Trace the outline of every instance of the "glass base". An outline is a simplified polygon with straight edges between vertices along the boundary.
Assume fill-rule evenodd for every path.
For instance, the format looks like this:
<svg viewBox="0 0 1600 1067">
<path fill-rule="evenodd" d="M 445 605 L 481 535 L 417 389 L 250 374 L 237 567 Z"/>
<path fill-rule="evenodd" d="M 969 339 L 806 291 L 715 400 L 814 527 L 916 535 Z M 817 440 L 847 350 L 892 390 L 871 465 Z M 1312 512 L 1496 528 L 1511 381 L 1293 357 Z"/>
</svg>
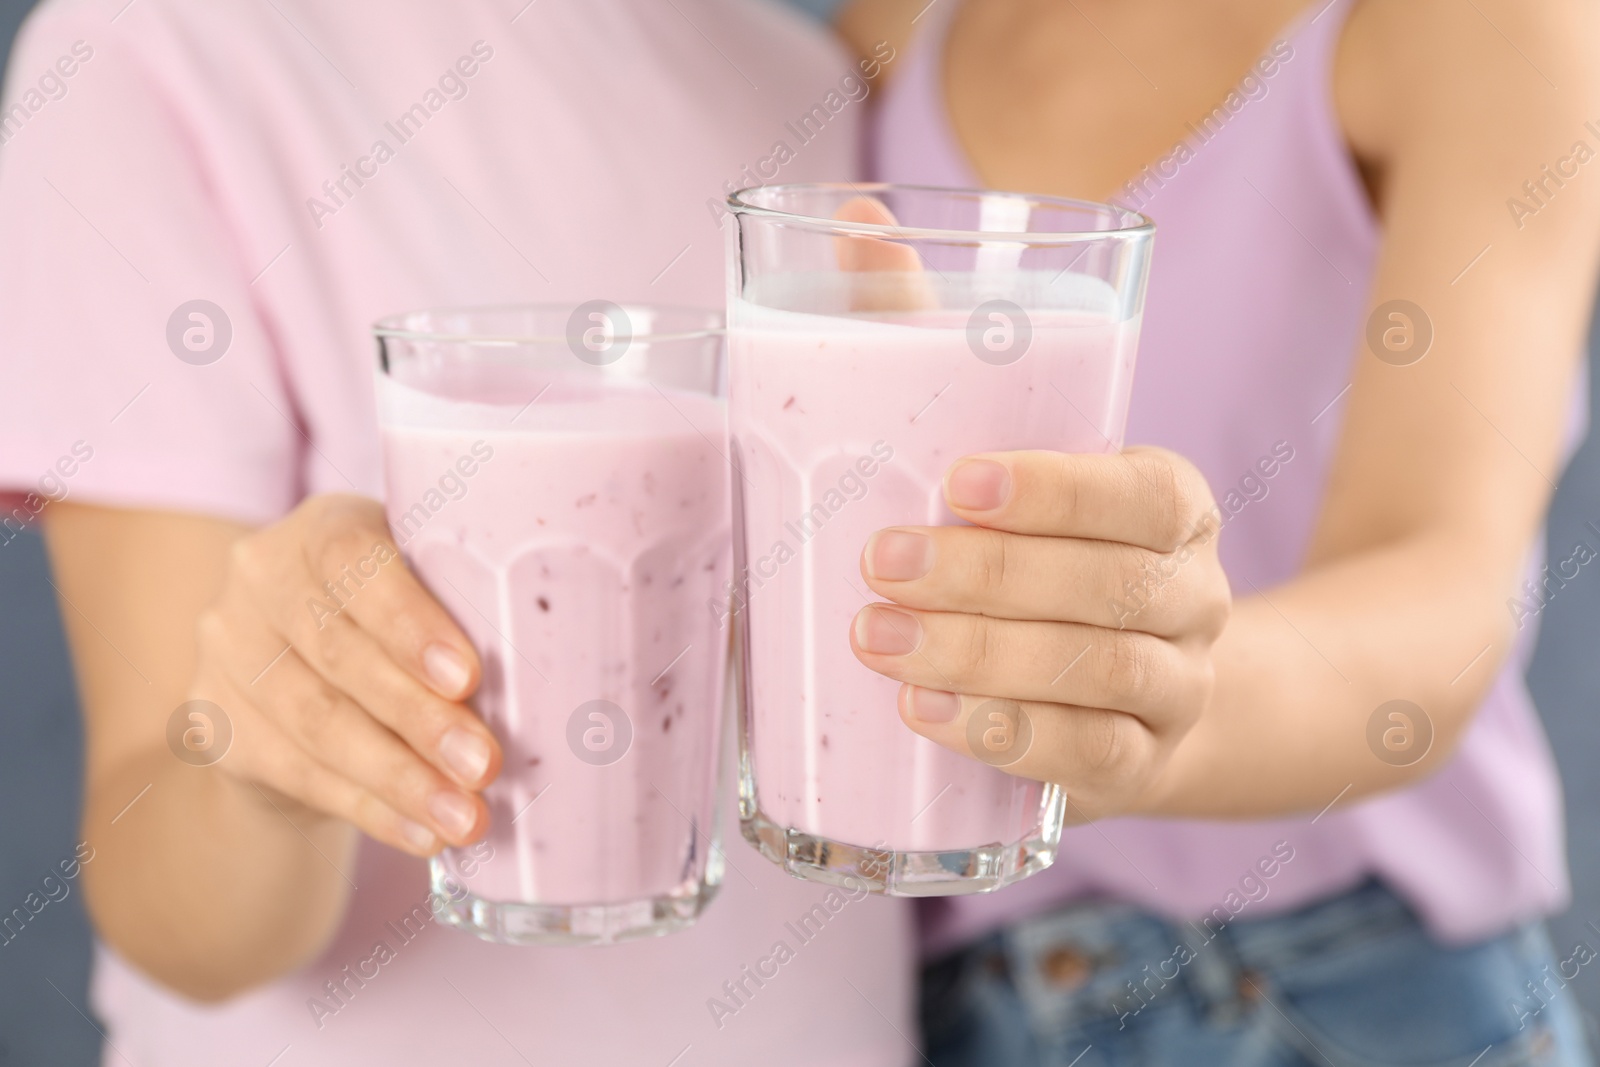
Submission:
<svg viewBox="0 0 1600 1067">
<path fill-rule="evenodd" d="M 864 885 L 869 892 L 894 897 L 933 897 L 988 893 L 1033 875 L 1053 865 L 1059 844 L 1064 804 L 1058 787 L 1048 786 L 1044 800 L 1042 825 L 1037 835 L 1011 844 L 994 843 L 966 849 L 942 851 L 897 851 L 835 841 L 776 824 L 758 809 L 740 819 L 743 836 L 764 856 L 798 878 L 858 890 Z"/>
<path fill-rule="evenodd" d="M 452 926 L 493 943 L 519 945 L 601 945 L 661 936 L 689 928 L 716 895 L 720 879 L 697 883 L 687 892 L 605 904 L 546 904 L 486 901 L 462 887 L 436 860 L 430 864 L 433 912 L 439 923 Z"/>
</svg>

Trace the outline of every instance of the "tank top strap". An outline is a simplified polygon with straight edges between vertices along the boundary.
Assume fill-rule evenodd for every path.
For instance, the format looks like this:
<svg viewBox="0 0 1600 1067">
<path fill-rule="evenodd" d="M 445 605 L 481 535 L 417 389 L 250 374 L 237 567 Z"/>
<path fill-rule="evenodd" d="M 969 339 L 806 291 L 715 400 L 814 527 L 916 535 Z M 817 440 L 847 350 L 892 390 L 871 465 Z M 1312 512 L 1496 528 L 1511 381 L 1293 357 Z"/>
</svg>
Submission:
<svg viewBox="0 0 1600 1067">
<path fill-rule="evenodd" d="M 960 9 L 962 0 L 934 0 L 913 22 L 913 29 L 906 41 L 907 67 L 903 74 L 907 82 L 915 81 L 919 88 L 938 87 L 942 79 L 942 59 L 951 25 Z"/>
<path fill-rule="evenodd" d="M 934 0 L 917 18 L 899 57 L 900 69 L 893 74 L 884 97 L 870 119 L 866 151 L 867 174 L 877 181 L 901 180 L 896 160 L 915 158 L 921 172 L 921 183 L 958 187 L 974 187 L 979 184 L 950 128 L 945 107 L 942 61 L 951 22 L 959 10 L 961 0 Z"/>
<path fill-rule="evenodd" d="M 1314 0 L 1313 4 L 1295 17 L 1274 40 L 1274 46 L 1285 43 L 1294 50 L 1297 73 L 1292 76 L 1292 82 L 1311 92 L 1320 92 L 1325 99 L 1332 99 L 1332 67 L 1343 29 L 1358 0 Z"/>
</svg>

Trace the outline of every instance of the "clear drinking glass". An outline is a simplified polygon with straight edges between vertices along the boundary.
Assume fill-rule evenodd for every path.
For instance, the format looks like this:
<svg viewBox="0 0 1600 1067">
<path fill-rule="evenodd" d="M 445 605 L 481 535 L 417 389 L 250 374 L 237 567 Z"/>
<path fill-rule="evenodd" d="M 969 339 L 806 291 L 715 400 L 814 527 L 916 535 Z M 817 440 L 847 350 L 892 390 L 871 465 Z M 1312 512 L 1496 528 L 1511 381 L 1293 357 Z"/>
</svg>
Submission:
<svg viewBox="0 0 1600 1067">
<path fill-rule="evenodd" d="M 445 852 L 430 865 L 438 918 L 490 940 L 511 943 L 600 943 L 666 933 L 690 925 L 717 890 L 723 872 L 715 825 L 728 643 L 709 604 L 723 597 L 729 569 L 729 499 L 724 402 L 716 396 L 722 357 L 721 318 L 713 313 L 595 303 L 576 308 L 518 307 L 418 311 L 383 320 L 374 328 L 380 353 L 377 384 L 389 524 L 407 562 L 470 637 L 482 659 L 483 679 L 472 703 L 504 747 L 503 771 L 485 793 L 493 823 L 485 842 Z"/>
<path fill-rule="evenodd" d="M 871 532 L 889 526 L 957 523 L 943 501 L 942 478 L 953 461 L 974 452 L 1027 449 L 1106 453 L 1122 445 L 1153 232 L 1149 219 L 1113 206 L 1045 197 L 898 185 L 767 185 L 730 196 L 729 261 L 730 428 L 735 468 L 733 607 L 738 621 L 742 832 L 765 856 L 801 877 L 910 897 L 993 891 L 1053 863 L 1065 812 L 1060 789 L 1005 774 L 1031 740 L 1031 725 L 1016 703 L 994 700 L 973 714 L 967 739 L 976 758 L 956 754 L 910 732 L 896 714 L 898 684 L 862 666 L 849 645 L 851 620 L 873 597 L 860 576 L 860 556 Z"/>
</svg>

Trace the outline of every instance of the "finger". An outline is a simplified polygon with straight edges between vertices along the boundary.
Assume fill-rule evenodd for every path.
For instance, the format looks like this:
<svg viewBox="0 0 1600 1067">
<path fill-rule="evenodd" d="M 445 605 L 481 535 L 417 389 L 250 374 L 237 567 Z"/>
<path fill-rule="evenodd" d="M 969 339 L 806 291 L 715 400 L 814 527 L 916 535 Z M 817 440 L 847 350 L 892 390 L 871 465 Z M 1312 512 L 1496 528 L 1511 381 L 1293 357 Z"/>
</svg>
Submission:
<svg viewBox="0 0 1600 1067">
<path fill-rule="evenodd" d="M 852 279 L 852 310 L 918 310 L 938 307 L 938 301 L 915 247 L 876 236 L 842 235 L 835 239 L 836 258 L 841 272 L 865 274 L 870 277 Z M 846 202 L 835 214 L 835 220 L 897 227 L 897 221 L 888 208 L 875 198 L 859 197 Z"/>
<path fill-rule="evenodd" d="M 440 696 L 400 667 L 374 637 L 355 623 L 352 611 L 335 614 L 313 608 L 318 590 L 308 589 L 305 596 L 268 598 L 261 606 L 280 633 L 284 634 L 300 658 L 436 767 L 468 789 L 481 789 L 499 773 L 503 751 L 489 729 L 469 708 Z"/>
<path fill-rule="evenodd" d="M 479 797 L 461 790 L 420 757 L 410 747 L 315 672 L 291 649 L 275 667 L 252 686 L 248 697 L 317 763 L 369 792 L 407 818 L 427 826 L 448 842 L 460 845 L 479 839 L 488 827 L 487 807 Z"/>
<path fill-rule="evenodd" d="M 862 552 L 861 572 L 874 592 L 899 604 L 924 610 L 971 613 L 1018 620 L 1065 621 L 1110 628 L 1131 628 L 1161 636 L 1187 635 L 1202 630 L 1214 638 L 1226 618 L 1226 598 L 1194 595 L 1193 583 L 1221 581 L 1218 568 L 1188 567 L 1182 551 L 1164 554 L 1113 541 L 1019 535 L 978 527 L 897 527 L 873 533 Z"/>
<path fill-rule="evenodd" d="M 1203 679 L 1193 677 L 1178 647 L 1149 634 L 1069 623 L 1025 622 L 958 613 L 916 611 L 887 605 L 867 605 L 857 615 L 851 630 L 851 644 L 862 664 L 888 677 L 923 687 L 961 693 L 987 693 L 1014 699 L 1076 704 L 1128 712 L 1158 724 L 1171 716 L 1170 708 L 1188 706 L 1203 697 Z"/>
<path fill-rule="evenodd" d="M 1106 709 L 978 696 L 964 696 L 907 685 L 901 687 L 897 705 L 903 722 L 915 732 L 956 753 L 979 760 L 1015 776 L 1062 785 L 1071 803 L 1068 809 L 1080 819 L 1090 819 L 1110 810 L 1121 810 L 1128 802 L 1131 783 L 1139 783 L 1164 746 L 1160 738 L 1136 717 Z"/>
<path fill-rule="evenodd" d="M 312 583 L 324 596 L 319 613 L 347 613 L 378 642 L 391 660 L 446 699 L 461 700 L 475 688 L 479 678 L 479 664 L 471 643 L 450 616 L 403 562 L 390 535 L 380 506 L 374 501 L 351 497 L 348 503 L 322 511 L 310 519 L 305 558 Z"/>
<path fill-rule="evenodd" d="M 944 487 L 947 502 L 957 515 L 975 524 L 1016 533 L 1118 541 L 1166 554 L 1192 542 L 1210 543 L 1220 526 L 1211 492 L 1203 477 L 1187 460 L 1166 450 L 1140 447 L 1109 455 L 1031 451 L 983 454 L 959 459 L 946 473 Z"/>
<path fill-rule="evenodd" d="M 429 827 L 402 815 L 376 795 L 319 763 L 278 727 L 237 694 L 237 687 L 227 686 L 229 695 L 217 698 L 230 711 L 234 729 L 233 745 L 220 765 L 230 774 L 272 791 L 310 809 L 354 825 L 369 837 L 422 858 L 437 853 L 443 842 Z"/>
</svg>

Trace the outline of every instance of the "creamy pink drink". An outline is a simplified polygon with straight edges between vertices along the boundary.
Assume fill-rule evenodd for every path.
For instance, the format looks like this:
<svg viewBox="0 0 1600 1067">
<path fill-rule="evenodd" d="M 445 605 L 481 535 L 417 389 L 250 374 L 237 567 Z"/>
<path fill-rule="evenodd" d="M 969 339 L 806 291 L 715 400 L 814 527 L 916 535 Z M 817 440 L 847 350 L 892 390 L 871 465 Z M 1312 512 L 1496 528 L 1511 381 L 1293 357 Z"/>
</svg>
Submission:
<svg viewBox="0 0 1600 1067">
<path fill-rule="evenodd" d="M 948 467 L 971 453 L 1031 449 L 1109 453 L 1122 445 L 1154 226 L 1149 219 L 1113 205 L 1004 192 L 879 183 L 800 183 L 743 189 L 728 197 L 730 420 L 735 466 L 733 607 L 737 609 L 741 830 L 762 854 L 798 877 L 913 897 L 993 891 L 1048 867 L 1055 859 L 1066 809 L 1062 790 L 1005 773 L 1032 745 L 1027 709 L 992 694 L 961 718 L 967 742 L 959 753 L 923 740 L 899 721 L 896 682 L 865 668 L 851 651 L 850 625 L 873 596 L 861 576 L 861 555 L 872 533 L 886 527 L 955 523 L 940 491 Z M 932 650 L 918 653 L 931 678 L 949 680 Z"/>
<path fill-rule="evenodd" d="M 799 873 L 827 880 L 840 844 L 877 856 L 885 889 L 910 895 L 990 890 L 1046 864 L 1061 822 L 1058 792 L 936 745 L 908 731 L 896 713 L 897 683 L 862 666 L 850 648 L 849 627 L 863 605 L 878 600 L 861 580 L 860 556 L 870 534 L 886 526 L 952 523 L 940 489 L 946 468 L 967 453 L 1020 449 L 1103 452 L 1121 447 L 1138 324 L 1080 310 L 1030 311 L 1031 340 L 1015 362 L 989 362 L 975 354 L 967 314 L 932 311 L 870 316 L 809 314 L 734 303 L 730 320 L 730 427 L 737 461 L 742 529 L 736 532 L 736 601 L 744 624 L 745 830 L 765 853 Z"/>
<path fill-rule="evenodd" d="M 511 941 L 603 941 L 663 932 L 691 920 L 713 893 L 722 865 L 711 857 L 728 640 L 704 605 L 724 590 L 729 568 L 729 493 L 722 403 L 710 396 L 587 372 L 572 378 L 524 375 L 500 367 L 444 398 L 384 377 L 379 381 L 389 520 L 405 559 L 473 641 L 483 660 L 483 682 L 472 703 L 504 746 L 503 772 L 485 793 L 492 817 L 487 841 L 435 860 L 435 889 L 451 899 L 456 922 L 492 939 Z"/>
</svg>

